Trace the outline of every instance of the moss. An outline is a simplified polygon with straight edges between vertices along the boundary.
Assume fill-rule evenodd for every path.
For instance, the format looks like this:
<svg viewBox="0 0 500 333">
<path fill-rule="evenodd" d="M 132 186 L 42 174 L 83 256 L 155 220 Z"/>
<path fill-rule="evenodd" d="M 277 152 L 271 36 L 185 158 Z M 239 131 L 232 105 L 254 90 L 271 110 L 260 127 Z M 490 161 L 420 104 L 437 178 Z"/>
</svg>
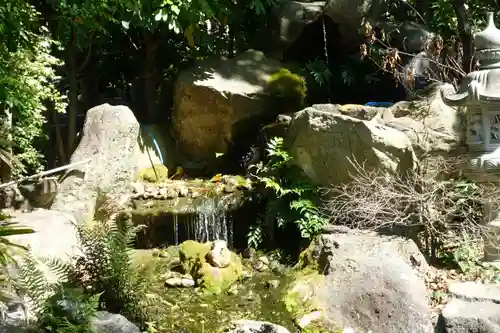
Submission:
<svg viewBox="0 0 500 333">
<path fill-rule="evenodd" d="M 244 188 L 249 190 L 252 189 L 252 183 L 251 179 L 243 177 L 243 176 L 238 175 L 234 177 L 234 179 L 236 183 L 239 188 Z"/>
<path fill-rule="evenodd" d="M 291 72 L 285 68 L 281 68 L 279 72 L 272 74 L 268 83 L 267 92 L 271 99 L 273 111 L 278 113 L 283 112 L 289 113 L 297 111 L 304 107 L 307 90 L 305 80 L 299 75 Z"/>
<path fill-rule="evenodd" d="M 324 275 L 320 273 L 318 262 L 314 259 L 313 252 L 314 244 L 312 244 L 300 253 L 298 262 L 294 268 L 292 280 L 283 296 L 283 302 L 287 310 L 292 316 L 296 324 L 305 315 L 309 314 L 315 311 L 322 311 L 321 304 L 316 296 L 318 292 L 322 292 L 317 288 L 323 284 Z M 301 330 L 302 333 L 334 333 L 341 332 L 337 329 L 330 329 L 331 325 L 327 325 L 322 318 L 309 324 L 305 329 Z"/>
<path fill-rule="evenodd" d="M 192 240 L 188 240 L 179 245 L 179 255 L 184 272 L 192 274 L 196 270 L 200 268 L 198 265 L 201 263 L 205 262 L 205 256 L 210 250 L 210 243 L 200 243 Z"/>
<path fill-rule="evenodd" d="M 314 240 L 310 245 L 299 254 L 299 256 L 297 264 L 295 265 L 295 269 L 300 270 L 312 270 L 318 272 L 319 272 L 320 268 L 319 269 L 319 264 L 316 259 L 315 260 L 313 256 Z"/>
<path fill-rule="evenodd" d="M 200 269 L 198 271 L 198 284 L 208 293 L 215 294 L 219 294 L 227 289 L 241 277 L 243 268 L 240 257 L 233 253 L 231 255 L 231 264 L 225 268 L 220 268 L 212 267 L 208 262 L 203 262 Z"/>
<path fill-rule="evenodd" d="M 219 294 L 227 289 L 241 277 L 243 268 L 241 258 L 234 253 L 231 253 L 231 262 L 229 266 L 225 268 L 219 268 L 211 266 L 206 260 L 206 254 L 210 251 L 211 243 L 201 243 L 189 240 L 182 243 L 179 247 L 179 254 L 183 271 L 192 275 L 197 280 L 197 284 L 202 287 L 205 292 L 213 294 Z"/>
<path fill-rule="evenodd" d="M 136 178 L 138 180 L 147 182 L 151 183 L 155 183 L 164 182 L 168 181 L 168 169 L 165 165 L 161 164 L 156 164 L 151 167 L 140 170 Z"/>
<path fill-rule="evenodd" d="M 286 308 L 294 317 L 297 320 L 304 315 L 320 309 L 319 305 L 314 297 L 308 295 L 313 294 L 314 287 L 320 283 L 324 277 L 315 271 L 307 269 L 303 271 L 296 271 L 294 279 L 285 295 L 283 300 Z"/>
</svg>

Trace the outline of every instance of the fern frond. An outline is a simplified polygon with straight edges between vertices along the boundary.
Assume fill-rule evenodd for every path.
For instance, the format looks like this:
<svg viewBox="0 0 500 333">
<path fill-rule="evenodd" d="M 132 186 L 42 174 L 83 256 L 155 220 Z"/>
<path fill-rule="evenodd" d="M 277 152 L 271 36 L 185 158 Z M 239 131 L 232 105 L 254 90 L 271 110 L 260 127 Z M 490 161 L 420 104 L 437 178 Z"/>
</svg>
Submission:
<svg viewBox="0 0 500 333">
<path fill-rule="evenodd" d="M 23 263 L 18 272 L 18 282 L 20 287 L 33 302 L 33 311 L 38 314 L 42 311 L 47 293 L 51 291 L 51 287 L 44 272 L 40 268 L 38 261 L 29 254 L 26 254 L 23 259 Z"/>
<path fill-rule="evenodd" d="M 43 261 L 51 271 L 53 273 L 56 275 L 58 281 L 62 281 L 73 274 L 74 268 L 70 263 L 65 262 L 59 258 L 48 258 L 43 260 Z"/>
</svg>

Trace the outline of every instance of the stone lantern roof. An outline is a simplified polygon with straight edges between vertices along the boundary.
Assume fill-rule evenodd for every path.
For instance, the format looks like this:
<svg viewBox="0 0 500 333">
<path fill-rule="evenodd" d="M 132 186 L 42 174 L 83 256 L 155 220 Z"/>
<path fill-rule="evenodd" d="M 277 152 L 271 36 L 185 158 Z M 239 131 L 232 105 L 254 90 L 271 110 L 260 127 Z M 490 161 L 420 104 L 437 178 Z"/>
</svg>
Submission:
<svg viewBox="0 0 500 333">
<path fill-rule="evenodd" d="M 478 33 L 474 36 L 474 41 L 476 48 L 475 56 L 480 62 L 480 69 L 495 68 L 500 67 L 500 30 L 496 28 L 494 21 L 494 12 L 487 12 L 487 27 L 482 31 Z"/>
<path fill-rule="evenodd" d="M 479 62 L 480 67 L 478 71 L 471 72 L 464 77 L 457 93 L 448 87 L 441 90 L 441 96 L 445 104 L 452 106 L 478 105 L 485 103 L 500 102 L 500 30 L 496 28 L 494 21 L 494 12 L 487 12 L 487 27 L 482 31 L 474 35 L 474 40 L 476 48 L 475 57 Z"/>
</svg>

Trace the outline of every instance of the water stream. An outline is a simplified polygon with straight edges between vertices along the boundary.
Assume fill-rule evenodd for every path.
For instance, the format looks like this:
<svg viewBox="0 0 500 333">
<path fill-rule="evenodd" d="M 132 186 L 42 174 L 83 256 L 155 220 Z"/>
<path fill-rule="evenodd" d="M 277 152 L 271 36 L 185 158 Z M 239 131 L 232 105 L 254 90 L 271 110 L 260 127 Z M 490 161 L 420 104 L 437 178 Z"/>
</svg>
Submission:
<svg viewBox="0 0 500 333">
<path fill-rule="evenodd" d="M 185 238 L 203 242 L 218 240 L 225 240 L 228 244 L 232 244 L 233 240 L 233 221 L 228 215 L 226 207 L 216 198 L 206 198 L 196 209 L 196 213 L 192 214 L 181 219 L 186 233 Z M 179 236 L 179 215 L 173 213 L 174 245 L 178 245 L 180 237 Z"/>
</svg>

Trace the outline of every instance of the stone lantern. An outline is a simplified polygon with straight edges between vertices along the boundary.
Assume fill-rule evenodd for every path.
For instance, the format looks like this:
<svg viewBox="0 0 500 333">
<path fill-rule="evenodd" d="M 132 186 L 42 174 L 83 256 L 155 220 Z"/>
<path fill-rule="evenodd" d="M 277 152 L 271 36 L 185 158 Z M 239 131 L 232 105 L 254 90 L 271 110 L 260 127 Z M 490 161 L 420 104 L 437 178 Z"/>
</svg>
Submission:
<svg viewBox="0 0 500 333">
<path fill-rule="evenodd" d="M 493 12 L 487 12 L 487 28 L 474 36 L 476 49 L 475 57 L 479 62 L 479 70 L 470 73 L 463 78 L 458 92 L 451 91 L 446 87 L 441 90 L 441 96 L 444 103 L 450 106 L 466 106 L 467 118 L 467 129 L 466 138 L 470 157 L 463 173 L 470 179 L 477 182 L 500 183 L 500 30 L 495 27 Z M 500 233 L 500 218 L 497 207 L 498 203 L 490 202 L 485 208 L 486 225 L 491 228 L 491 235 L 485 239 L 485 261 L 500 264 L 500 242 L 495 235 Z"/>
</svg>

